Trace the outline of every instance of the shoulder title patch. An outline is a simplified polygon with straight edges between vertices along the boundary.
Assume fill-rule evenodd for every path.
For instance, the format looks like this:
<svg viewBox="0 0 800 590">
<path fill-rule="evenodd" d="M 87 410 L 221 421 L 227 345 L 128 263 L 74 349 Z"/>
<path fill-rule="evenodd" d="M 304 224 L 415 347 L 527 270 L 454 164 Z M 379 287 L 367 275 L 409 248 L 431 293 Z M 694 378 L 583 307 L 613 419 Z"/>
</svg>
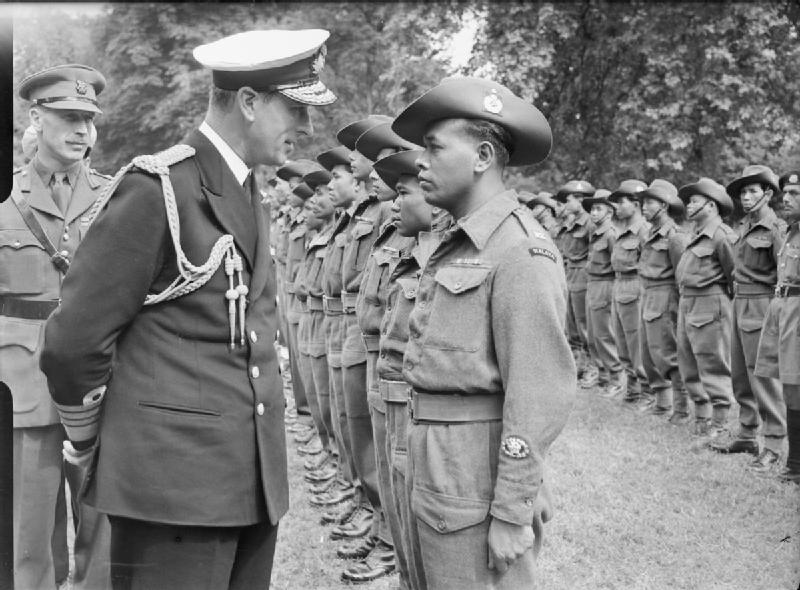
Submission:
<svg viewBox="0 0 800 590">
<path fill-rule="evenodd" d="M 542 256 L 548 258 L 554 262 L 557 262 L 555 254 L 549 250 L 545 248 L 537 247 L 532 247 L 528 249 L 531 256 Z"/>
</svg>

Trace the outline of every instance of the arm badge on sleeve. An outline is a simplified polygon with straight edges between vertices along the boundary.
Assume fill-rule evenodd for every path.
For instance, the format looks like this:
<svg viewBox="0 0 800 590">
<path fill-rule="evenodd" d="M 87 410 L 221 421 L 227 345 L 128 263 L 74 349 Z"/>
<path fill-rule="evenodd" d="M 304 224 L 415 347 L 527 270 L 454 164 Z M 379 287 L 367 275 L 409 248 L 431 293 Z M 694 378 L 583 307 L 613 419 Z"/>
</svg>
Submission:
<svg viewBox="0 0 800 590">
<path fill-rule="evenodd" d="M 530 453 L 529 445 L 521 438 L 516 436 L 509 436 L 504 439 L 501 444 L 501 449 L 503 453 L 512 458 L 517 459 L 521 459 L 527 457 Z"/>
</svg>

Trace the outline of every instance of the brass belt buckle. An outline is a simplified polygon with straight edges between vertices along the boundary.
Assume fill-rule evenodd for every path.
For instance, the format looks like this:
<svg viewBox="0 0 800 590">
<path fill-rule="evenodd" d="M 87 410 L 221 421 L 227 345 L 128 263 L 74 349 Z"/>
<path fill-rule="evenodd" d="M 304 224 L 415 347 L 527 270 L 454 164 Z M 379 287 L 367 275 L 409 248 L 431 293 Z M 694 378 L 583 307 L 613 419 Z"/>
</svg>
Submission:
<svg viewBox="0 0 800 590">
<path fill-rule="evenodd" d="M 407 402 L 407 407 L 410 420 L 414 421 L 415 411 L 415 398 L 412 391 L 409 391 Z"/>
</svg>

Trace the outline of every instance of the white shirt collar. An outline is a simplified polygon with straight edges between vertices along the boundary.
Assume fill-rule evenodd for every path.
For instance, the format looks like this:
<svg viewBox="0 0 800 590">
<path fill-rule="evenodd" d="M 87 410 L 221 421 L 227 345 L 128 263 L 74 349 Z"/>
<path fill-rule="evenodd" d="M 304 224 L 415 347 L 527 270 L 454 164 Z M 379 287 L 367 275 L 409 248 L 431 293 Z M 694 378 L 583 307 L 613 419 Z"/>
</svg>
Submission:
<svg viewBox="0 0 800 590">
<path fill-rule="evenodd" d="M 250 172 L 250 170 L 240 157 L 236 154 L 226 141 L 204 120 L 200 126 L 199 131 L 208 138 L 218 151 L 231 170 L 240 185 L 242 185 Z"/>
</svg>

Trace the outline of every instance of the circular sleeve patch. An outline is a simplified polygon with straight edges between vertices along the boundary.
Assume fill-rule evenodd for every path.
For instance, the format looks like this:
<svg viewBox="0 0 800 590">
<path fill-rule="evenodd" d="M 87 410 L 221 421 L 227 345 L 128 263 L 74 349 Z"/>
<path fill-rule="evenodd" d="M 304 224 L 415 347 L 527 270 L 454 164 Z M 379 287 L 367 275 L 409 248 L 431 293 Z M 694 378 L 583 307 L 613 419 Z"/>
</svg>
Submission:
<svg viewBox="0 0 800 590">
<path fill-rule="evenodd" d="M 509 436 L 504 439 L 501 444 L 501 449 L 503 453 L 512 458 L 519 459 L 527 457 L 530 453 L 529 445 L 522 439 L 516 436 Z"/>
</svg>

